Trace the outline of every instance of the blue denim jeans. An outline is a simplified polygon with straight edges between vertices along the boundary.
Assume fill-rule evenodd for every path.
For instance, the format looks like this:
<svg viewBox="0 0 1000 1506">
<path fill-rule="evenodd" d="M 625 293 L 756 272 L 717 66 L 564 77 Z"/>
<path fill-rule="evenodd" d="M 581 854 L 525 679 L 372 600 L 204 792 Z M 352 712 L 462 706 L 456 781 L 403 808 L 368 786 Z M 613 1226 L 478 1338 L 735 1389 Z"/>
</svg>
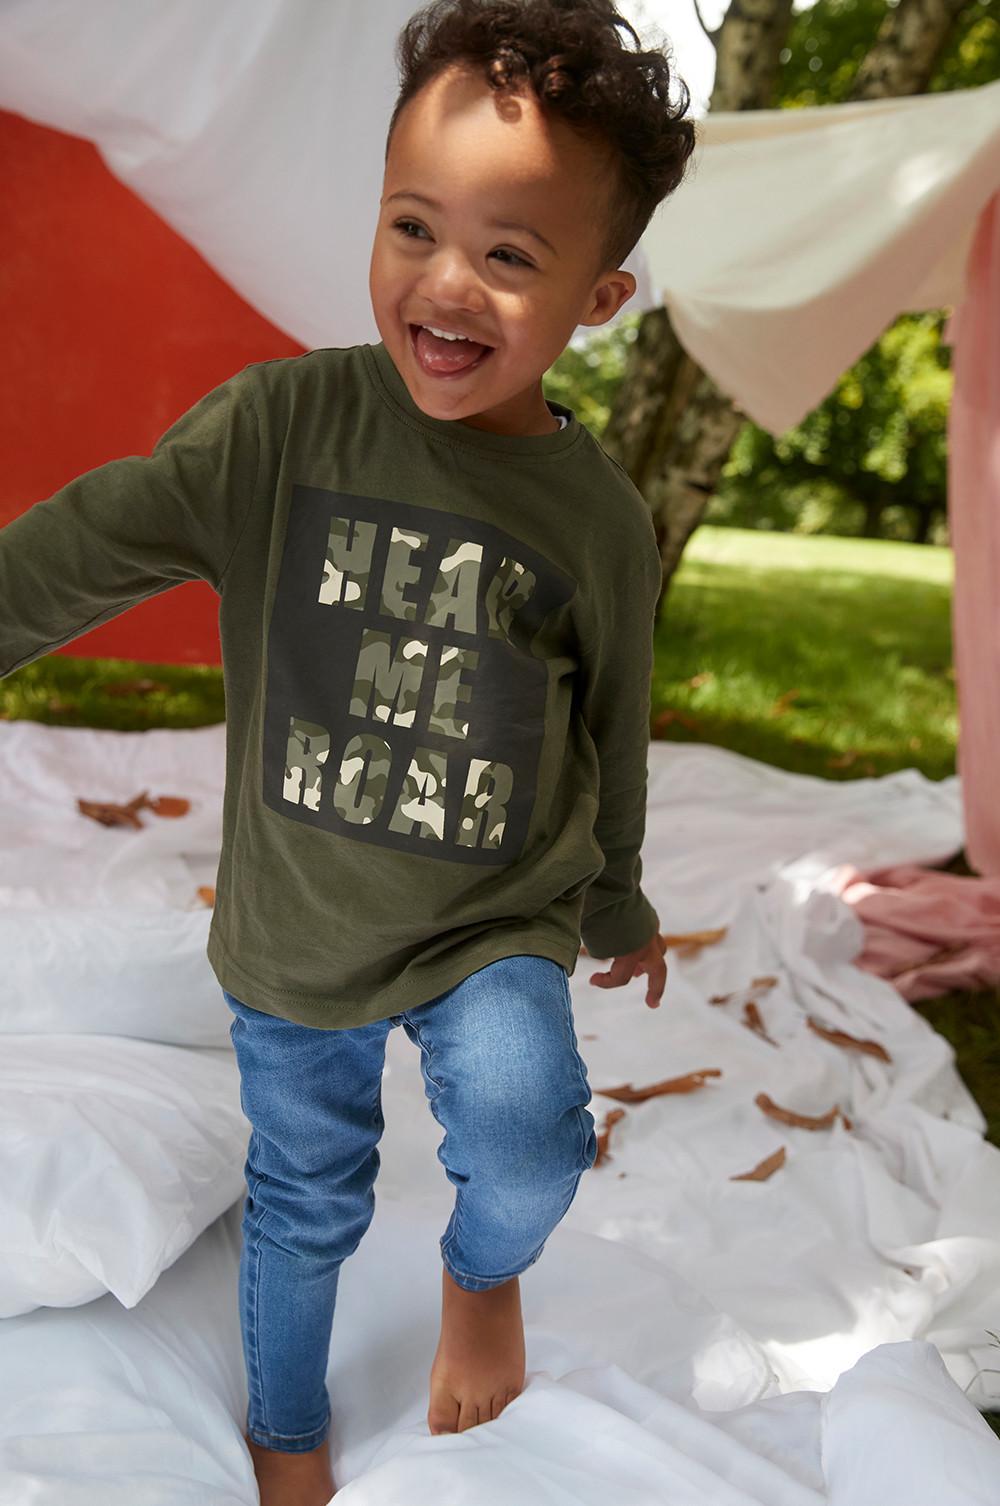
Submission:
<svg viewBox="0 0 1000 1506">
<path fill-rule="evenodd" d="M 382 1130 L 381 1084 L 388 1031 L 400 1023 L 421 1053 L 421 1068 L 430 1109 L 445 1132 L 436 1153 L 456 1191 L 454 1208 L 440 1243 L 442 1262 L 458 1286 L 478 1292 L 506 1283 L 539 1259 L 548 1236 L 573 1202 L 581 1175 L 596 1160 L 597 1142 L 585 1065 L 578 1052 L 566 969 L 544 956 L 517 955 L 486 965 L 440 996 L 401 1014 L 355 1028 L 324 1030 L 256 1011 L 222 990 L 234 1017 L 230 1032 L 240 1068 L 242 1109 L 250 1123 L 239 1288 L 240 1315 L 248 1388 L 247 1434 L 258 1445 L 283 1451 L 308 1451 L 323 1442 L 330 1428 L 330 1403 L 325 1381 L 340 1266 L 357 1248 L 373 1217 Z"/>
</svg>

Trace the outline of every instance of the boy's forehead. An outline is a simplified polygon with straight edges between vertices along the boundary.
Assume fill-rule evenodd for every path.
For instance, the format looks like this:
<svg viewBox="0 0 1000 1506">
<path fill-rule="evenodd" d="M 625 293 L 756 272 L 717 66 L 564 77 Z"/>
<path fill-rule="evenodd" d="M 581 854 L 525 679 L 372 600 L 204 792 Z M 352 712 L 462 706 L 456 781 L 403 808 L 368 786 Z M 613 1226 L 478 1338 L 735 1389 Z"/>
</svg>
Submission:
<svg viewBox="0 0 1000 1506">
<path fill-rule="evenodd" d="M 489 209 L 530 209 L 550 223 L 590 202 L 602 166 L 600 149 L 558 120 L 544 114 L 534 95 L 498 96 L 485 80 L 470 70 L 447 69 L 418 91 L 401 111 L 388 149 L 383 197 L 407 189 L 457 207 L 472 200 L 488 202 Z"/>
</svg>

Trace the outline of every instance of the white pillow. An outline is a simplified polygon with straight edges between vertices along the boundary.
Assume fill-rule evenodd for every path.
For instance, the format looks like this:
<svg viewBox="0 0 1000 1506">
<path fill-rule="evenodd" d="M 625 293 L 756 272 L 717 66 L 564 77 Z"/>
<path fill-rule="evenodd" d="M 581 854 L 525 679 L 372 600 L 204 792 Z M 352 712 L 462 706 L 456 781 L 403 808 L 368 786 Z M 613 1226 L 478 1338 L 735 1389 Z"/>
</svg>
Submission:
<svg viewBox="0 0 1000 1506">
<path fill-rule="evenodd" d="M 0 1034 L 92 1034 L 120 1036 L 192 1047 L 229 1047 L 232 1016 L 205 952 L 211 916 L 211 909 L 133 908 L 120 905 L 89 908 L 81 903 L 58 903 L 43 910 L 3 908 L 0 895 L 0 950 L 4 971 L 0 1017 Z"/>
<path fill-rule="evenodd" d="M 204 1229 L 242 1196 L 249 1127 L 240 1104 L 238 1064 L 232 1050 L 199 1050 L 108 1036 L 68 1035 L 5 1035 L 0 1053 L 0 1317 L 17 1316 L 40 1306 L 72 1307 L 110 1292 L 127 1308 L 133 1307 Z"/>
</svg>

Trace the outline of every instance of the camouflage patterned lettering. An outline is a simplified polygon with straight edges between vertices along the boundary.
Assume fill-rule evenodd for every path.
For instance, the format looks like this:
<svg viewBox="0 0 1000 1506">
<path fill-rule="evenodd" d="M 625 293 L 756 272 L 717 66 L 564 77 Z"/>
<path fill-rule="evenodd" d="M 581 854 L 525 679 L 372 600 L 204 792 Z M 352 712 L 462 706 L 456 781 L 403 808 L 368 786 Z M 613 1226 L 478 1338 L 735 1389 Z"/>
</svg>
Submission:
<svg viewBox="0 0 1000 1506">
<path fill-rule="evenodd" d="M 553 659 L 562 671 L 578 654 L 577 619 L 564 609 L 572 600 L 578 583 L 531 544 L 489 521 L 474 478 L 448 472 L 432 477 L 445 491 L 470 485 L 469 509 L 477 515 L 374 492 L 366 476 L 355 493 L 292 482 L 285 518 L 283 494 L 276 502 L 275 525 L 283 530 L 282 558 L 267 621 L 265 699 L 260 749 L 263 801 L 273 812 L 343 839 L 380 849 L 484 868 L 513 864 L 523 854 L 535 812 Z M 407 492 L 410 484 L 401 472 L 397 486 Z"/>
<path fill-rule="evenodd" d="M 322 581 L 317 600 L 323 604 L 339 604 L 363 611 L 366 601 L 377 527 L 375 523 L 365 520 L 333 516 L 330 521 Z"/>
<path fill-rule="evenodd" d="M 513 772 L 507 764 L 473 758 L 470 762 L 455 842 L 460 846 L 500 849 L 506 823 L 507 806 L 513 787 Z"/>
<path fill-rule="evenodd" d="M 353 716 L 409 727 L 413 726 L 416 707 L 425 668 L 428 645 L 421 640 L 409 637 L 398 638 L 393 651 L 393 634 L 366 627 L 362 631 L 349 710 Z"/>
<path fill-rule="evenodd" d="M 407 583 L 419 581 L 421 566 L 412 562 L 411 555 L 414 551 L 426 548 L 428 538 L 427 534 L 392 526 L 383 578 L 380 609 L 386 614 L 408 621 L 417 620 L 417 602 L 404 596 L 404 589 Z"/>
<path fill-rule="evenodd" d="M 536 584 L 536 578 L 533 572 L 509 556 L 504 556 L 485 594 L 489 636 L 510 639 L 509 629 L 513 618 L 531 598 Z"/>
<path fill-rule="evenodd" d="M 447 759 L 445 754 L 418 746 L 411 757 L 403 782 L 396 807 L 389 822 L 389 830 L 407 835 L 443 840 L 445 831 L 445 792 Z"/>
<path fill-rule="evenodd" d="M 334 788 L 333 803 L 338 816 L 354 825 L 367 825 L 374 821 L 380 812 L 384 801 L 392 760 L 391 748 L 376 734 L 360 733 L 350 737 L 343 754 L 337 782 Z"/>
<path fill-rule="evenodd" d="M 289 720 L 283 793 L 285 799 L 314 811 L 318 810 L 322 786 L 322 767 L 328 758 L 331 737 L 325 728 L 292 715 Z"/>
<path fill-rule="evenodd" d="M 480 544 L 450 538 L 430 595 L 425 621 L 428 625 L 456 630 L 472 635 L 476 634 L 478 589 L 484 550 Z"/>
<path fill-rule="evenodd" d="M 458 719 L 458 702 L 467 703 L 471 698 L 471 687 L 461 682 L 462 670 L 474 671 L 479 661 L 479 651 L 445 644 L 442 648 L 440 666 L 434 687 L 432 704 L 427 719 L 427 728 L 451 737 L 468 738 L 469 721 Z"/>
</svg>

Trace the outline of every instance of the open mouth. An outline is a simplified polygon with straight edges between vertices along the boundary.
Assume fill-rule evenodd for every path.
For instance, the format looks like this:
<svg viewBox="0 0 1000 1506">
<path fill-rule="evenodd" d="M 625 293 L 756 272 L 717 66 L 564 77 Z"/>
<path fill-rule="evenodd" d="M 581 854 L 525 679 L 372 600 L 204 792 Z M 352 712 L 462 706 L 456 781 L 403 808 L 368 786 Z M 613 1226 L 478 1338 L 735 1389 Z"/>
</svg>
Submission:
<svg viewBox="0 0 1000 1506">
<path fill-rule="evenodd" d="M 446 379 L 468 374 L 480 367 L 493 352 L 494 347 L 481 342 L 463 339 L 446 339 L 433 335 L 424 326 L 409 324 L 411 347 L 416 361 L 424 375 Z"/>
</svg>

